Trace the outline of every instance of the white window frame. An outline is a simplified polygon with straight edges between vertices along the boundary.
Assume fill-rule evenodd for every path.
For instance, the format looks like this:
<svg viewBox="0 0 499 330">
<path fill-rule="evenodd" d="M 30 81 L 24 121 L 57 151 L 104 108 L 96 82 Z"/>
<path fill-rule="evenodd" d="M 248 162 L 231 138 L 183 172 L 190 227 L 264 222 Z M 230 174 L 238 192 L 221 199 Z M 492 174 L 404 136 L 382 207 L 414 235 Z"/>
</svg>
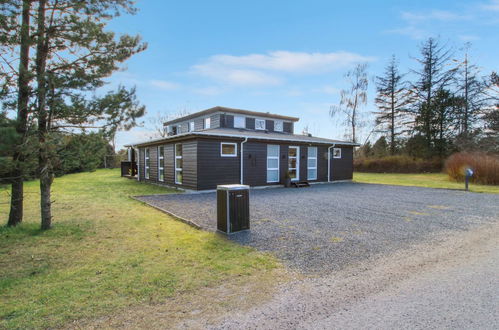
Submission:
<svg viewBox="0 0 499 330">
<path fill-rule="evenodd" d="M 342 157 L 342 149 L 340 148 L 333 148 L 333 158 L 336 159 L 341 159 Z M 336 152 L 339 151 L 339 155 L 336 155 Z"/>
<path fill-rule="evenodd" d="M 174 172 L 175 178 L 175 183 L 178 184 L 182 184 L 183 182 L 183 165 L 182 163 L 182 168 L 177 167 L 177 160 L 181 158 L 183 162 L 183 148 L 182 144 L 176 144 L 174 145 L 175 163 L 175 174 Z M 180 156 L 177 155 L 177 145 L 180 145 L 182 149 L 182 155 Z M 178 181 L 177 178 L 177 172 L 182 172 L 182 181 Z"/>
<path fill-rule="evenodd" d="M 145 148 L 144 154 L 145 153 L 144 157 L 145 169 L 144 176 L 145 174 L 145 179 L 149 179 L 150 177 L 150 164 L 147 163 L 150 163 L 150 148 Z"/>
<path fill-rule="evenodd" d="M 255 129 L 258 130 L 266 130 L 266 120 L 264 119 L 257 119 L 259 118 L 255 119 Z M 257 124 L 257 122 L 263 122 L 263 128 L 259 128 Z"/>
<path fill-rule="evenodd" d="M 211 117 L 207 117 L 203 119 L 203 121 L 204 129 L 208 129 L 211 128 Z"/>
<path fill-rule="evenodd" d="M 288 149 L 288 172 L 289 170 L 289 159 L 292 158 L 296 158 L 296 169 L 295 167 L 296 173 L 296 177 L 293 179 L 292 177 L 291 181 L 299 181 L 300 179 L 300 147 L 298 146 L 289 146 Z M 292 148 L 296 148 L 296 156 L 292 157 L 289 156 L 289 149 L 291 149 Z"/>
<path fill-rule="evenodd" d="M 195 130 L 195 123 L 196 122 L 192 121 L 190 122 L 189 123 L 189 131 L 192 132 Z"/>
<path fill-rule="evenodd" d="M 284 126 L 284 122 L 280 120 L 274 120 L 274 131 L 281 132 L 283 132 Z M 277 129 L 277 123 L 280 123 L 280 129 Z"/>
<path fill-rule="evenodd" d="M 268 144 L 267 147 L 267 155 L 266 166 L 267 170 L 266 174 L 267 178 L 266 177 L 267 183 L 276 183 L 280 181 L 280 145 L 274 145 Z M 269 170 L 274 171 L 278 170 L 277 171 L 277 180 L 275 181 L 270 181 L 269 179 L 268 172 Z M 269 146 L 277 146 L 277 156 L 269 156 L 268 149 Z M 268 165 L 268 160 L 270 159 L 277 159 L 277 168 L 269 168 Z"/>
<path fill-rule="evenodd" d="M 237 143 L 220 142 L 220 153 L 221 157 L 236 157 L 238 156 L 237 149 Z M 235 151 L 234 154 L 224 154 L 223 151 L 223 145 L 233 145 L 235 147 Z"/>
<path fill-rule="evenodd" d="M 159 146 L 157 147 L 158 159 L 158 181 L 163 182 L 164 182 L 165 177 L 164 166 L 164 146 Z M 163 171 L 163 179 L 161 179 L 161 171 Z M 161 148 L 163 148 L 163 152 L 160 152 Z M 161 166 L 162 162 L 163 160 L 163 166 Z"/>
<path fill-rule="evenodd" d="M 137 159 L 136 157 L 137 173 L 137 180 L 140 181 L 140 147 L 138 150 Z"/>
<path fill-rule="evenodd" d="M 318 152 L 318 148 L 316 147 L 308 147 L 307 154 L 307 179 L 310 180 L 317 180 L 318 172 L 317 174 L 318 168 L 318 156 L 317 158 Z M 311 160 L 315 160 L 315 167 L 309 167 L 309 161 Z M 315 177 L 310 177 L 309 172 L 309 170 L 315 170 Z M 315 149 L 315 157 L 311 157 L 310 155 L 310 151 L 311 149 Z"/>
<path fill-rule="evenodd" d="M 246 117 L 242 116 L 234 116 L 234 128 L 246 128 Z M 240 124 L 239 122 L 237 126 L 236 123 L 237 122 L 240 121 Z"/>
</svg>

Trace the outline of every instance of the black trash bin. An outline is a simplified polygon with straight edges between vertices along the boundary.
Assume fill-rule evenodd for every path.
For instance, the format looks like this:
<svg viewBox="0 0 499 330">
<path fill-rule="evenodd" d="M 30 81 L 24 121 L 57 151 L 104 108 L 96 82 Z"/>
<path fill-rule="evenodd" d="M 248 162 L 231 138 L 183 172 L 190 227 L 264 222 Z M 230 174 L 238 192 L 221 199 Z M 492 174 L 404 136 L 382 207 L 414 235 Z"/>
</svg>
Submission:
<svg viewBox="0 0 499 330">
<path fill-rule="evenodd" d="M 217 185 L 217 230 L 228 234 L 244 230 L 248 230 L 250 228 L 249 217 L 249 186 L 236 184 L 229 185 Z"/>
</svg>

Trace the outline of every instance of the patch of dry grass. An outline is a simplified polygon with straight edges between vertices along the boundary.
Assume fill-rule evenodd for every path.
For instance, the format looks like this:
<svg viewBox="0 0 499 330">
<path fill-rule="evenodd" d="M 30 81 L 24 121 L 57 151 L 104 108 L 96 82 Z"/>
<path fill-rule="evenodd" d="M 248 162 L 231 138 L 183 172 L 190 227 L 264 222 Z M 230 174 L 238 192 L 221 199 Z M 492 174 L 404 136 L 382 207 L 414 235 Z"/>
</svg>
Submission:
<svg viewBox="0 0 499 330">
<path fill-rule="evenodd" d="M 406 174 L 394 173 L 372 173 L 354 172 L 353 180 L 356 182 L 363 183 L 386 184 L 391 185 L 414 186 L 433 188 L 458 189 L 463 190 L 465 184 L 449 180 L 448 174 L 440 173 Z M 499 193 L 499 185 L 490 185 L 470 184 L 469 190 L 473 192 L 488 193 Z"/>
</svg>

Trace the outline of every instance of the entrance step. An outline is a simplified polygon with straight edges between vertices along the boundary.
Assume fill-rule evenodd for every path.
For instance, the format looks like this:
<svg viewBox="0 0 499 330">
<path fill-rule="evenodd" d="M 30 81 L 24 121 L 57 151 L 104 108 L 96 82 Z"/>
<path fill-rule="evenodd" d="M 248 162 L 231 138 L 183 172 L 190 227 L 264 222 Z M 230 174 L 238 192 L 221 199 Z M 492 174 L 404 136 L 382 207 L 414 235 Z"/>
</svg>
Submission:
<svg viewBox="0 0 499 330">
<path fill-rule="evenodd" d="M 302 181 L 298 182 L 293 182 L 290 184 L 294 187 L 299 188 L 306 187 L 310 187 L 310 186 L 309 182 L 305 181 Z"/>
</svg>

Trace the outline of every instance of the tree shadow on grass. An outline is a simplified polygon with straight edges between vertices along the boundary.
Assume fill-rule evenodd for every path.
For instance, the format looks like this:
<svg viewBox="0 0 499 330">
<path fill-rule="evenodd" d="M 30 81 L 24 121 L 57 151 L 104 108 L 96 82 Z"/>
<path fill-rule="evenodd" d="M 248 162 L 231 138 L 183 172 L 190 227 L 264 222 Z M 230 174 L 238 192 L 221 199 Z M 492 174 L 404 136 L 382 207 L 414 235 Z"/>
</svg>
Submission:
<svg viewBox="0 0 499 330">
<path fill-rule="evenodd" d="M 77 223 L 57 223 L 49 230 L 40 230 L 40 224 L 36 223 L 22 223 L 16 227 L 0 226 L 0 239 L 16 240 L 31 237 L 35 237 L 40 236 L 54 238 L 71 237 L 76 239 L 80 239 L 83 237 L 92 233 L 91 228 L 91 224 L 88 222 L 81 222 Z"/>
</svg>

